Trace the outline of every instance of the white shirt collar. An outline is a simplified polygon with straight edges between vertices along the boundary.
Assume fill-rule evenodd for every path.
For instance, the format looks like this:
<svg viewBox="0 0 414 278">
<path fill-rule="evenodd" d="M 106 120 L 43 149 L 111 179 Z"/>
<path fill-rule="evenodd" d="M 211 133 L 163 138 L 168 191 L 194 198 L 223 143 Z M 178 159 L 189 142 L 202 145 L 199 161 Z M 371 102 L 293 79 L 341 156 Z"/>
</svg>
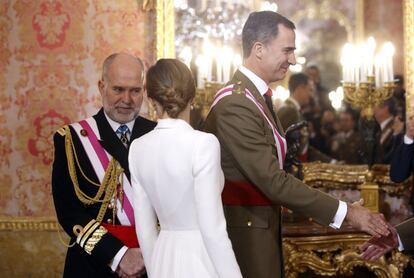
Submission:
<svg viewBox="0 0 414 278">
<path fill-rule="evenodd" d="M 390 117 L 388 118 L 381 123 L 380 126 L 381 130 L 385 130 L 384 129 L 387 125 L 393 118 L 394 117 Z"/>
<path fill-rule="evenodd" d="M 113 120 L 104 112 L 104 114 L 111 127 L 116 134 L 117 129 L 123 124 L 117 122 Z M 129 129 L 131 134 L 132 134 L 132 130 L 134 125 L 135 120 L 133 120 L 124 124 L 127 125 Z"/>
<path fill-rule="evenodd" d="M 241 72 L 255 85 L 259 92 L 262 96 L 266 93 L 269 87 L 268 86 L 264 80 L 263 80 L 249 69 L 243 66 L 240 66 L 239 68 L 240 72 Z"/>
<path fill-rule="evenodd" d="M 175 128 L 193 129 L 189 123 L 184 120 L 175 118 L 167 118 L 163 119 L 159 119 L 156 127 L 154 128 L 156 129 Z"/>
<path fill-rule="evenodd" d="M 297 100 L 292 97 L 289 97 L 288 100 L 292 102 L 295 106 L 298 111 L 302 110 L 301 109 L 301 107 Z"/>
</svg>

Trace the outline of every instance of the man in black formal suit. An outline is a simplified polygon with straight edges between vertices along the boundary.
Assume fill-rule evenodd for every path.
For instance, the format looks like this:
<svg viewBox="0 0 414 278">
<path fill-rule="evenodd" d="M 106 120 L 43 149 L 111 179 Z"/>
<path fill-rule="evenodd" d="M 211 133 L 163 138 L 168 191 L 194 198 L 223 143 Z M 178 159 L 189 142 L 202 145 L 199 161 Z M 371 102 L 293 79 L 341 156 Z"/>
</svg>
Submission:
<svg viewBox="0 0 414 278">
<path fill-rule="evenodd" d="M 396 135 L 394 131 L 394 125 L 395 117 L 397 112 L 395 100 L 392 98 L 387 100 L 383 103 L 374 108 L 374 115 L 376 120 L 380 127 L 380 132 L 378 140 L 379 147 L 377 153 L 377 159 L 379 163 L 389 164 L 392 157 L 393 152 L 394 136 Z"/>
<path fill-rule="evenodd" d="M 143 98 L 144 66 L 140 59 L 124 53 L 110 55 L 104 62 L 102 76 L 98 84 L 104 107 L 93 117 L 60 128 L 54 136 L 55 156 L 52 177 L 52 191 L 58 220 L 71 239 L 65 262 L 64 277 L 136 277 L 145 276 L 145 269 L 134 226 L 135 217 L 132 209 L 130 191 L 128 160 L 128 150 L 129 142 L 152 130 L 157 124 L 138 116 Z"/>
<path fill-rule="evenodd" d="M 401 182 L 408 178 L 414 171 L 414 115 L 410 115 L 406 123 L 406 132 L 402 141 L 395 149 L 393 155 L 391 163 L 390 174 L 391 180 L 395 182 Z M 412 209 L 414 213 L 414 183 L 413 185 L 410 202 Z"/>
</svg>

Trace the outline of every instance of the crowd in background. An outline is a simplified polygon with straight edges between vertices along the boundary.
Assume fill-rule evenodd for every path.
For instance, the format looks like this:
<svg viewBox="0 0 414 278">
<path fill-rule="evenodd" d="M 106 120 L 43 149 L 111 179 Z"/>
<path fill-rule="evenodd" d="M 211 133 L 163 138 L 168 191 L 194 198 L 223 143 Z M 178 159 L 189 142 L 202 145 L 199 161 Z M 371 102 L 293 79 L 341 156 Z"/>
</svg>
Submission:
<svg viewBox="0 0 414 278">
<path fill-rule="evenodd" d="M 292 99 L 301 99 L 300 97 L 296 97 L 297 91 L 301 91 L 301 84 L 294 84 L 296 80 L 302 80 L 302 92 L 308 86 L 308 100 L 302 101 L 298 107 L 303 119 L 308 121 L 308 140 L 309 146 L 315 148 L 332 159 L 331 161 L 336 161 L 347 164 L 367 164 L 367 149 L 363 133 L 360 126 L 360 111 L 353 109 L 350 104 L 344 101 L 342 109 L 336 110 L 332 107 L 328 94 L 328 90 L 321 84 L 321 74 L 317 66 L 311 66 L 306 69 L 305 73 L 298 73 L 291 75 L 289 82 L 290 97 L 282 106 L 279 110 L 283 111 Z M 394 78 L 398 80 L 392 97 L 374 109 L 374 117 L 376 122 L 375 133 L 374 163 L 390 164 L 394 147 L 402 140 L 404 133 L 405 107 L 405 98 L 404 81 L 403 76 L 398 75 Z M 283 126 L 285 121 L 283 116 L 280 118 Z M 312 161 L 313 159 L 308 157 L 307 161 Z"/>
<path fill-rule="evenodd" d="M 323 86 L 319 68 L 313 65 L 306 68 L 305 72 L 292 74 L 289 78 L 288 85 L 290 97 L 275 109 L 285 132 L 289 126 L 302 121 L 307 121 L 307 130 L 304 134 L 306 143 L 302 145 L 301 152 L 298 157 L 301 161 L 306 162 L 316 161 L 349 164 L 369 164 L 369 160 L 364 132 L 366 128 L 361 126 L 360 111 L 354 108 L 344 100 L 341 108 L 337 110 L 334 109 L 329 98 L 329 89 Z M 404 77 L 396 74 L 396 86 L 392 97 L 374 109 L 375 127 L 375 145 L 373 162 L 379 164 L 390 164 L 395 147 L 402 142 L 405 129 L 405 100 Z M 200 108 L 193 108 L 191 112 L 190 122 L 193 127 L 201 130 L 203 125 L 203 119 Z"/>
</svg>

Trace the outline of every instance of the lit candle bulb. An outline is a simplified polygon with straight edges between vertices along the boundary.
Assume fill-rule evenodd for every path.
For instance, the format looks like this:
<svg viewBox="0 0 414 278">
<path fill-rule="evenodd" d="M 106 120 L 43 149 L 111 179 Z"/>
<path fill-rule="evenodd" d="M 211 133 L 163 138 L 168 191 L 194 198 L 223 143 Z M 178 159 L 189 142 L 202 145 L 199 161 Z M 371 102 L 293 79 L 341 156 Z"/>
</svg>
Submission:
<svg viewBox="0 0 414 278">
<path fill-rule="evenodd" d="M 395 52 L 395 49 L 392 43 L 390 42 L 386 42 L 383 47 L 384 55 L 384 61 L 386 69 L 387 77 L 387 81 L 391 81 L 394 79 L 393 66 L 393 56 Z"/>
<path fill-rule="evenodd" d="M 351 82 L 352 80 L 353 73 L 352 70 L 352 62 L 351 64 L 352 55 L 351 57 L 352 51 L 352 46 L 350 43 L 346 43 L 343 48 L 342 51 L 341 58 L 341 62 L 343 70 L 343 81 L 346 82 Z"/>
<path fill-rule="evenodd" d="M 369 76 L 373 76 L 374 74 L 373 70 L 374 64 L 374 57 L 376 45 L 375 39 L 373 37 L 369 37 L 367 41 L 367 75 Z"/>
<path fill-rule="evenodd" d="M 190 66 L 192 58 L 192 52 L 190 47 L 189 46 L 185 46 L 179 55 L 180 59 L 190 68 Z"/>
<path fill-rule="evenodd" d="M 243 65 L 242 64 L 242 59 L 240 54 L 235 54 L 233 58 L 233 72 L 237 70 L 239 66 Z"/>
<path fill-rule="evenodd" d="M 212 79 L 212 67 L 213 53 L 212 49 L 214 49 L 214 47 L 210 42 L 208 38 L 206 38 L 203 43 L 203 52 L 205 59 L 204 63 L 205 77 L 209 83 Z"/>
<path fill-rule="evenodd" d="M 359 49 L 359 60 L 361 61 L 360 66 L 360 72 L 361 82 L 367 82 L 368 64 L 368 52 L 369 54 L 368 47 L 368 46 L 365 42 L 363 45 L 362 43 Z"/>
<path fill-rule="evenodd" d="M 380 88 L 382 83 L 381 76 L 381 56 L 379 53 L 375 58 L 375 84 L 376 88 Z"/>
<path fill-rule="evenodd" d="M 204 79 L 206 75 L 205 70 L 206 64 L 206 60 L 204 55 L 198 55 L 196 59 L 197 73 L 197 87 L 201 89 L 204 88 Z"/>
<path fill-rule="evenodd" d="M 231 61 L 233 57 L 233 51 L 232 49 L 228 47 L 224 47 L 223 50 L 223 64 L 222 62 L 223 68 L 223 81 L 225 82 L 229 81 L 230 77 L 230 73 Z"/>
<path fill-rule="evenodd" d="M 221 48 L 215 48 L 216 67 L 216 81 L 220 83 L 222 82 L 222 70 L 223 56 L 223 49 Z"/>
</svg>

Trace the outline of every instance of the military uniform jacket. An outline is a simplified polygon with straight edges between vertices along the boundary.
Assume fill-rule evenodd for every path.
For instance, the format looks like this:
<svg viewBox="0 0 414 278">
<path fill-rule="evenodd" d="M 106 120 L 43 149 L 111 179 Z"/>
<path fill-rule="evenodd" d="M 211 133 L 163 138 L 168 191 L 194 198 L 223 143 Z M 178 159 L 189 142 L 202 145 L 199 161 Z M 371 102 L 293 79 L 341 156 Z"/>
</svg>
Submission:
<svg viewBox="0 0 414 278">
<path fill-rule="evenodd" d="M 343 161 L 348 164 L 363 164 L 364 160 L 361 154 L 361 151 L 365 151 L 365 147 L 364 144 L 363 139 L 359 133 L 355 131 L 351 131 L 353 132 L 346 138 L 341 138 L 342 134 L 338 134 L 332 138 L 331 145 L 332 147 L 331 152 L 333 157 L 338 160 Z"/>
<path fill-rule="evenodd" d="M 205 130 L 216 135 L 221 145 L 221 163 L 226 180 L 248 182 L 253 184 L 273 202 L 273 206 L 249 206 L 237 205 L 224 207 L 228 231 L 243 277 L 250 278 L 268 278 L 283 277 L 283 265 L 281 240 L 280 205 L 314 218 L 318 222 L 328 226 L 332 221 L 339 205 L 337 200 L 324 193 L 310 188 L 297 179 L 280 169 L 278 163 L 274 137 L 271 128 L 254 103 L 243 94 L 245 87 L 249 90 L 265 109 L 267 116 L 274 120 L 280 134 L 284 133 L 277 118 L 273 119 L 262 97 L 252 82 L 238 70 L 228 84 L 236 84 L 240 89 L 235 90 L 232 94 L 221 99 L 212 109 L 207 117 L 205 124 Z"/>
<path fill-rule="evenodd" d="M 97 203 L 90 205 L 86 205 L 81 202 L 76 195 L 73 183 L 69 174 L 67 159 L 65 148 L 65 137 L 57 132 L 54 136 L 55 155 L 52 172 L 52 190 L 54 202 L 58 220 L 65 231 L 71 238 L 70 242 L 71 244 L 76 240 L 76 236 L 73 231 L 75 224 L 84 227 L 97 216 L 102 203 Z M 109 264 L 119 250 L 123 247 L 123 243 L 108 232 L 98 242 L 90 255 L 76 243 L 68 249 L 65 264 L 64 277 L 119 277 L 114 273 L 112 273 Z M 106 151 L 112 155 L 120 164 L 129 179 L 128 156 L 128 151 L 115 133 L 106 119 L 102 108 L 94 117 L 101 137 L 100 143 Z M 87 177 L 94 182 L 100 183 L 79 139 L 81 135 L 77 135 L 72 127 L 70 127 L 75 150 L 80 166 Z M 135 121 L 131 136 L 131 141 L 152 130 L 156 124 L 139 116 Z M 80 189 L 89 196 L 95 196 L 99 187 L 88 182 L 82 175 L 77 166 L 77 176 Z M 112 209 L 108 208 L 104 218 L 104 222 L 111 222 L 113 217 Z M 119 224 L 117 220 L 115 224 Z"/>
</svg>

